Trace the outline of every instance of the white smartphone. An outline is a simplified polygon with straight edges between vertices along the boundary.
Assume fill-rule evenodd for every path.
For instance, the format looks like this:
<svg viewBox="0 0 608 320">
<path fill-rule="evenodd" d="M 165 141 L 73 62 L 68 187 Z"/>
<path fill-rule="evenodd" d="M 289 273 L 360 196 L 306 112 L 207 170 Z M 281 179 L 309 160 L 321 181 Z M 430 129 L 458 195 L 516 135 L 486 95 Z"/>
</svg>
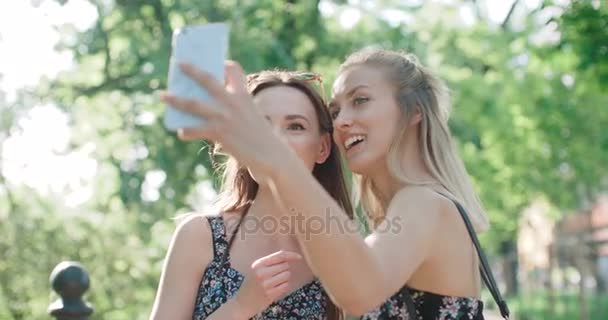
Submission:
<svg viewBox="0 0 608 320">
<path fill-rule="evenodd" d="M 212 24 L 186 26 L 174 31 L 172 42 L 172 53 L 169 66 L 168 85 L 168 92 L 177 97 L 198 99 L 207 102 L 213 101 L 209 94 L 190 78 L 183 73 L 179 67 L 179 63 L 187 62 L 210 73 L 223 84 L 224 80 L 224 62 L 227 56 L 229 27 L 224 23 L 210 23 Z M 167 105 L 164 115 L 164 125 L 169 131 L 174 131 L 180 128 L 195 127 L 201 123 L 202 119 L 188 114 Z"/>
</svg>

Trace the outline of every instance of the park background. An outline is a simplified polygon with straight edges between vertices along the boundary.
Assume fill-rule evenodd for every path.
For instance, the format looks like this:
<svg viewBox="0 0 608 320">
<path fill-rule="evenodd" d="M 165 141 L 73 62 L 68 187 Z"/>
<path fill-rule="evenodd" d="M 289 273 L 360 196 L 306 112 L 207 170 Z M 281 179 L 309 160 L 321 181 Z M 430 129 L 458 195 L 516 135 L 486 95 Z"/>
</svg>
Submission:
<svg viewBox="0 0 608 320">
<path fill-rule="evenodd" d="M 608 311 L 608 105 L 608 1 L 478 0 L 405 1 L 325 0 L 1 0 L 0 5 L 0 320 L 48 319 L 47 306 L 57 297 L 51 290 L 48 277 L 55 264 L 65 260 L 81 261 L 91 276 L 91 287 L 85 298 L 96 308 L 91 319 L 148 319 L 166 250 L 175 225 L 174 216 L 192 210 L 208 210 L 218 184 L 203 142 L 182 143 L 162 127 L 163 106 L 158 100 L 158 90 L 165 89 L 172 31 L 184 25 L 220 21 L 231 23 L 230 54 L 250 72 L 273 67 L 321 72 L 328 93 L 338 65 L 348 53 L 368 45 L 414 52 L 449 83 L 455 105 L 450 124 L 461 154 L 492 220 L 492 229 L 480 237 L 516 319 L 608 319 Z M 495 307 L 488 294 L 483 293 L 489 310 Z"/>
</svg>

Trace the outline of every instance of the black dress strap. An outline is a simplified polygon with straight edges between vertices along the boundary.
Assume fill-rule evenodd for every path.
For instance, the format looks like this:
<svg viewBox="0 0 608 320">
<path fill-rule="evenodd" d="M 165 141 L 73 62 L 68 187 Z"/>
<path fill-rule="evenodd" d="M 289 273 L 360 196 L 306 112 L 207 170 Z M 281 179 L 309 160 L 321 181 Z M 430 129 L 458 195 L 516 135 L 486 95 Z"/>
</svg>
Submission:
<svg viewBox="0 0 608 320">
<path fill-rule="evenodd" d="M 223 217 L 219 216 L 206 216 L 212 232 L 212 239 L 214 251 L 214 259 L 223 260 L 228 252 L 228 244 L 226 234 L 226 229 Z"/>
<path fill-rule="evenodd" d="M 437 192 L 453 202 L 458 210 L 465 224 L 471 239 L 475 247 L 480 261 L 480 273 L 485 284 L 499 308 L 502 317 L 509 320 L 510 312 L 506 303 L 501 294 L 489 265 L 489 264 L 482 248 L 479 242 L 475 231 L 466 211 L 460 203 L 447 195 Z"/>
</svg>

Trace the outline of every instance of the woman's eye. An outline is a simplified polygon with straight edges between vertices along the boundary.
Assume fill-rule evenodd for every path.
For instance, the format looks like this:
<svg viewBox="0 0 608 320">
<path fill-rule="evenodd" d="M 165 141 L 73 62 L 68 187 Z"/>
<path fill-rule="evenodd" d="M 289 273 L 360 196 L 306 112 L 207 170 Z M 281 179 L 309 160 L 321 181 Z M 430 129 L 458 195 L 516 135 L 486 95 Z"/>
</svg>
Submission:
<svg viewBox="0 0 608 320">
<path fill-rule="evenodd" d="M 370 98 L 364 97 L 356 97 L 353 101 L 355 105 L 359 105 L 364 103 L 370 100 L 368 99 Z"/>
<path fill-rule="evenodd" d="M 331 111 L 330 114 L 331 119 L 334 120 L 336 119 L 339 113 L 339 110 L 333 110 L 335 111 Z"/>
<path fill-rule="evenodd" d="M 305 129 L 304 126 L 298 123 L 293 123 L 288 126 L 289 131 L 290 130 L 303 130 Z"/>
</svg>

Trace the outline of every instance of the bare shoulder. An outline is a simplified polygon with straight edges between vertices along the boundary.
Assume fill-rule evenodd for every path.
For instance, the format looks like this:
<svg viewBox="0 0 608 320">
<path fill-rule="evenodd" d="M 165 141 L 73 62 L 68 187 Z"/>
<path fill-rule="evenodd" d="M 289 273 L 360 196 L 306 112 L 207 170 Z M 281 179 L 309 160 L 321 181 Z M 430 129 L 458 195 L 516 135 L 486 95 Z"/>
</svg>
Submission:
<svg viewBox="0 0 608 320">
<path fill-rule="evenodd" d="M 178 236 L 190 239 L 198 238 L 202 238 L 206 235 L 211 235 L 211 229 L 208 220 L 208 218 L 213 216 L 213 214 L 190 213 L 179 219 L 177 225 L 175 233 L 177 237 Z"/>
<path fill-rule="evenodd" d="M 212 232 L 209 220 L 211 218 L 221 217 L 225 228 L 229 233 L 241 216 L 241 212 L 237 211 L 226 211 L 213 210 L 205 213 L 193 212 L 184 215 L 179 218 L 173 239 L 174 244 L 187 249 L 196 249 L 197 252 L 204 251 L 212 252 Z"/>
<path fill-rule="evenodd" d="M 222 216 L 222 212 L 215 210 L 211 210 L 205 213 L 197 212 L 190 212 L 179 216 L 176 220 L 177 225 L 175 235 L 191 239 L 198 237 L 202 240 L 203 237 L 208 236 L 211 240 L 211 229 L 209 223 L 209 218 L 218 217 Z"/>
<path fill-rule="evenodd" d="M 451 201 L 437 192 L 427 187 L 421 186 L 407 186 L 397 192 L 391 201 L 387 210 L 387 215 L 397 215 L 412 220 L 419 220 L 428 223 L 439 223 L 453 208 Z"/>
<path fill-rule="evenodd" d="M 212 259 L 213 255 L 212 231 L 209 223 L 208 218 L 217 214 L 210 214 L 190 213 L 180 219 L 173 235 L 170 247 L 170 256 L 175 258 L 180 257 L 186 258 L 195 265 L 206 264 Z"/>
</svg>

